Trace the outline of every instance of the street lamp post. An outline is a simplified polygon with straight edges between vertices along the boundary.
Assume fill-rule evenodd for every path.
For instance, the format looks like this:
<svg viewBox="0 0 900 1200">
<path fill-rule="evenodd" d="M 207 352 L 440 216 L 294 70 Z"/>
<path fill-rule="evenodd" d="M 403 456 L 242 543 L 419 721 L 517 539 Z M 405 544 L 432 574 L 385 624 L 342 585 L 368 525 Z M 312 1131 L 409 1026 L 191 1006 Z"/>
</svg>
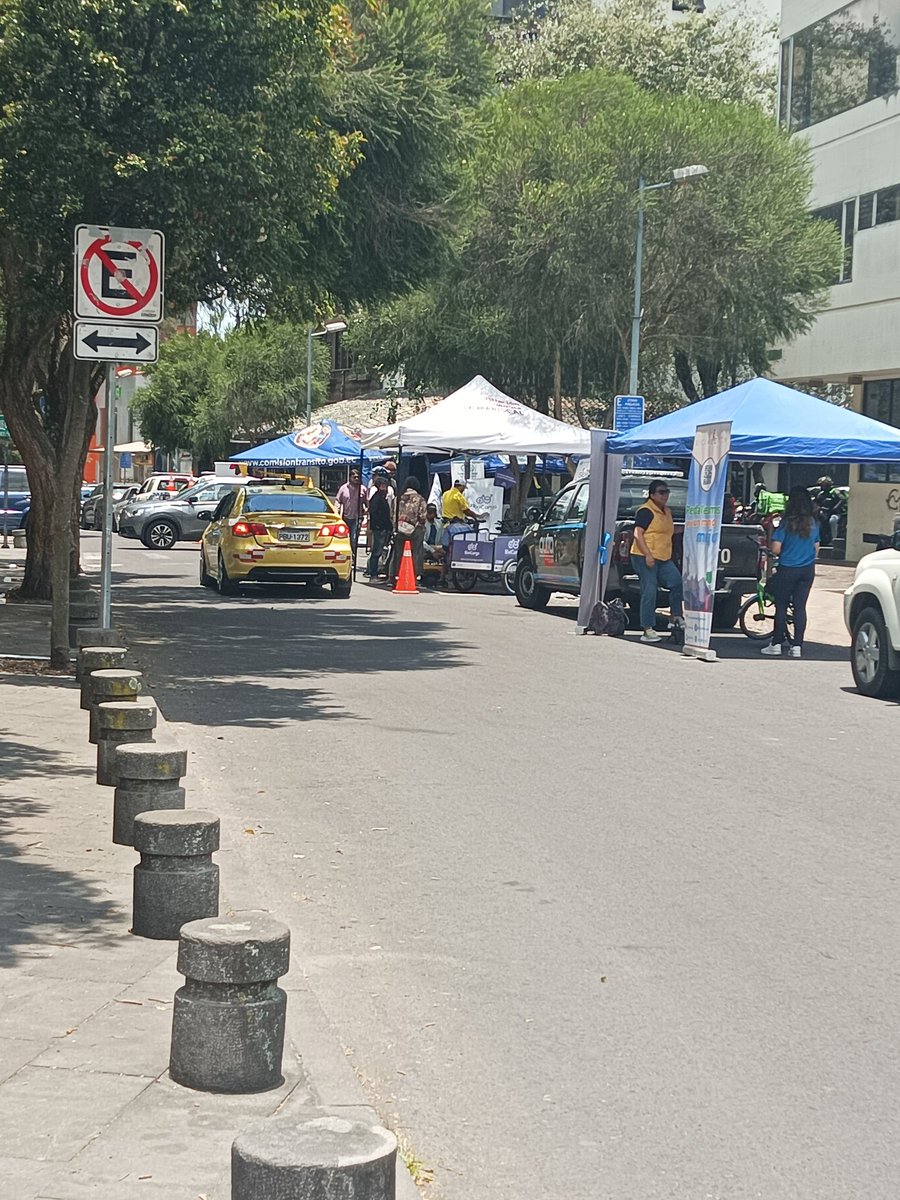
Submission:
<svg viewBox="0 0 900 1200">
<path fill-rule="evenodd" d="M 310 326 L 308 331 L 307 344 L 306 397 L 306 426 L 311 425 L 312 405 L 312 371 L 313 337 L 323 337 L 330 333 L 338 333 L 346 331 L 348 327 L 347 321 L 342 316 L 334 316 L 317 327 Z"/>
<path fill-rule="evenodd" d="M 708 174 L 708 168 L 701 165 L 693 165 L 673 170 L 670 180 L 654 184 L 647 185 L 642 175 L 639 179 L 637 229 L 634 280 L 634 304 L 631 334 L 628 395 L 637 395 L 640 342 L 641 308 L 641 286 L 644 230 L 645 192 L 668 188 Z"/>
</svg>

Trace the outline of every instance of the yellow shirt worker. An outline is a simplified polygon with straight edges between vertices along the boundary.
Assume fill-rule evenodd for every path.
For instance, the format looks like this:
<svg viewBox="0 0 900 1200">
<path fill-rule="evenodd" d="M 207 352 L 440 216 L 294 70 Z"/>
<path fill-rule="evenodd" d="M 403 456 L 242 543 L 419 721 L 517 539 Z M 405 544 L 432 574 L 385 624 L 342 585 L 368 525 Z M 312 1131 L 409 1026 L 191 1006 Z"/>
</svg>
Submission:
<svg viewBox="0 0 900 1200">
<path fill-rule="evenodd" d="M 442 513 L 444 522 L 465 522 L 467 515 L 475 516 L 468 507 L 464 493 L 465 481 L 456 480 L 450 490 L 442 494 Z"/>
</svg>

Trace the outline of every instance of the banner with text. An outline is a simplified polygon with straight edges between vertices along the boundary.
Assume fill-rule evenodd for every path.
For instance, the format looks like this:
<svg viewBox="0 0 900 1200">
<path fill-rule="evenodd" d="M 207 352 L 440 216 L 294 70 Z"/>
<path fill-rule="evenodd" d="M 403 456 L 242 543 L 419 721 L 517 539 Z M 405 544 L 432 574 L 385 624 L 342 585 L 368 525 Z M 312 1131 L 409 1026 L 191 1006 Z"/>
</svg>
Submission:
<svg viewBox="0 0 900 1200">
<path fill-rule="evenodd" d="M 698 425 L 694 438 L 685 515 L 683 543 L 683 572 L 685 619 L 685 646 L 708 648 L 711 634 L 723 506 L 732 427 L 730 422 Z"/>
</svg>

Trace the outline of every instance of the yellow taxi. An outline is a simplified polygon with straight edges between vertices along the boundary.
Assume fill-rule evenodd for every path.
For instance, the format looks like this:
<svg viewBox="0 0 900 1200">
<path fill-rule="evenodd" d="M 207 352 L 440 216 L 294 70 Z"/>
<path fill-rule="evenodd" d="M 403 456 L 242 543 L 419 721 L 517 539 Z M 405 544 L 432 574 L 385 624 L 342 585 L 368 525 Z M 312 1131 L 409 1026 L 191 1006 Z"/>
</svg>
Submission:
<svg viewBox="0 0 900 1200">
<path fill-rule="evenodd" d="M 305 484 L 266 481 L 246 485 L 225 493 L 212 513 L 201 540 L 200 583 L 207 587 L 217 586 L 221 594 L 233 594 L 241 584 L 299 582 L 330 584 L 333 595 L 347 597 L 351 593 L 353 557 L 349 530 L 324 492 Z"/>
</svg>

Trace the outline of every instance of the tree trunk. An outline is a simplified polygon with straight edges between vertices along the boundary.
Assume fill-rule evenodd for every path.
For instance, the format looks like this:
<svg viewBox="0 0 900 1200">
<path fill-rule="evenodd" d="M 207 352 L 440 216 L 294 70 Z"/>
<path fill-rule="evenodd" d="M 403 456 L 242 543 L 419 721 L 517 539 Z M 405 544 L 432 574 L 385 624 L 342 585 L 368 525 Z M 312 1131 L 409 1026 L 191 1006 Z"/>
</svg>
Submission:
<svg viewBox="0 0 900 1200">
<path fill-rule="evenodd" d="M 26 566 L 23 582 L 13 600 L 52 600 L 50 657 L 53 667 L 68 668 L 68 580 L 72 567 L 74 495 L 82 471 L 91 406 L 91 367 L 73 360 L 71 342 L 71 316 L 59 313 L 41 325 L 12 302 L 7 308 L 3 356 L 0 366 L 0 401 L 14 441 L 27 468 L 33 503 L 28 517 Z M 5 243 L 0 246 L 4 276 L 11 294 L 18 264 L 15 248 Z M 35 398 L 40 385 L 40 402 Z"/>
<path fill-rule="evenodd" d="M 697 363 L 697 371 L 703 391 L 704 398 L 714 395 L 718 392 L 718 382 L 721 371 L 721 363 L 698 358 Z"/>
<path fill-rule="evenodd" d="M 698 401 L 700 397 L 693 380 L 691 365 L 686 353 L 682 351 L 676 351 L 674 355 L 674 365 L 677 378 L 689 402 L 694 403 Z"/>
<path fill-rule="evenodd" d="M 577 383 L 576 392 L 574 400 L 577 419 L 582 428 L 588 429 L 589 425 L 584 414 L 582 393 L 583 387 L 583 354 L 579 351 L 577 374 Z"/>
</svg>

